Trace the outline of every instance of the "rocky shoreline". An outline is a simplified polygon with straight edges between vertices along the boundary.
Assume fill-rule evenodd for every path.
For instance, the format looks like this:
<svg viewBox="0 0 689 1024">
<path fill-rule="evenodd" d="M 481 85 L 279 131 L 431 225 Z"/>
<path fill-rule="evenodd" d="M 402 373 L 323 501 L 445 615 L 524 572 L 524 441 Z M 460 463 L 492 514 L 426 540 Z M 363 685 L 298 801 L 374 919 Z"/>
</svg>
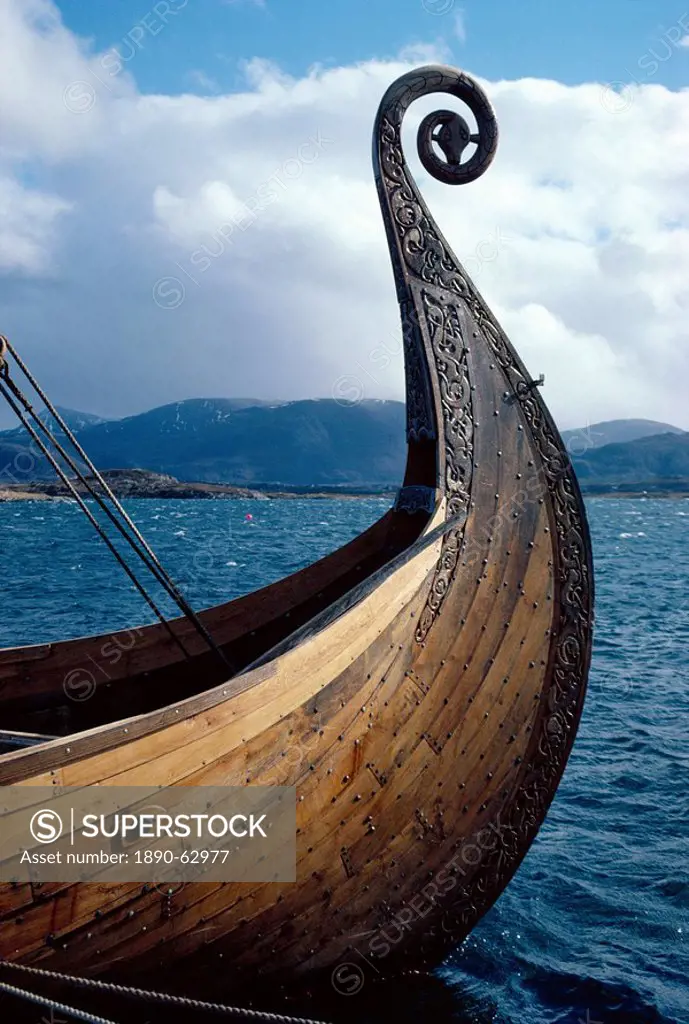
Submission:
<svg viewBox="0 0 689 1024">
<path fill-rule="evenodd" d="M 357 500 L 365 498 L 393 498 L 396 492 L 394 488 L 376 489 L 340 489 L 335 487 L 320 491 L 303 488 L 297 491 L 281 490 L 269 484 L 264 490 L 234 485 L 180 481 L 172 476 L 149 471 L 148 470 L 107 470 L 101 474 L 118 498 L 175 499 L 248 499 L 260 500 L 283 499 L 326 499 Z M 647 483 L 636 488 L 630 485 L 606 488 L 600 485 L 583 486 L 582 490 L 585 498 L 666 498 L 673 499 L 689 497 L 689 487 L 659 487 L 653 490 L 653 485 Z M 68 488 L 60 481 L 36 481 L 10 485 L 0 488 L 0 502 L 36 500 L 64 500 L 72 497 Z M 78 493 L 87 497 L 89 493 L 82 483 L 74 483 Z"/>
<path fill-rule="evenodd" d="M 12 487 L 0 489 L 0 502 L 22 501 L 31 500 L 50 500 L 50 496 L 46 494 Z"/>
<path fill-rule="evenodd" d="M 169 475 L 143 470 L 108 470 L 101 474 L 117 498 L 176 499 L 253 499 L 257 500 L 314 498 L 319 499 L 330 499 L 334 498 L 353 499 L 365 497 L 389 497 L 394 494 L 394 490 L 372 493 L 351 491 L 347 492 L 317 492 L 309 491 L 305 493 L 273 490 L 262 490 L 225 484 L 182 482 Z M 0 501 L 41 500 L 60 500 L 73 497 L 65 483 L 57 481 L 36 481 L 0 487 Z M 75 481 L 74 486 L 79 494 L 89 498 L 89 492 L 84 485 Z M 93 477 L 86 477 L 96 491 L 100 490 Z"/>
</svg>

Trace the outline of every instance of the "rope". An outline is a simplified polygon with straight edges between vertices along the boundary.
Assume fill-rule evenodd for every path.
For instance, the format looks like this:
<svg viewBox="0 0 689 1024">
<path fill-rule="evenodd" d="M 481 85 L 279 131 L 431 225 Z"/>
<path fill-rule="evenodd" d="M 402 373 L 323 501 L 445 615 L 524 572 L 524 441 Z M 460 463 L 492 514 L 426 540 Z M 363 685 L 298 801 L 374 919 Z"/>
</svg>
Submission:
<svg viewBox="0 0 689 1024">
<path fill-rule="evenodd" d="M 8 340 L 0 335 L 0 371 L 7 385 L 38 427 L 55 447 L 58 453 L 65 461 L 121 534 L 189 620 L 226 668 L 231 668 L 226 657 L 166 571 L 151 548 L 106 481 L 86 453 L 63 418 L 47 396 Z M 6 357 L 8 351 L 57 424 L 100 486 L 134 537 L 130 535 L 110 507 L 93 487 L 72 458 L 37 414 L 19 388 L 10 378 Z M 42 452 L 47 455 L 45 445 L 32 433 Z M 74 493 L 65 475 L 57 469 L 59 476 Z M 24 417 L 20 416 L 20 420 L 30 429 Z M 52 466 L 56 468 L 54 461 L 50 459 Z"/>
<path fill-rule="evenodd" d="M 139 556 L 168 592 L 185 616 L 189 618 L 207 643 L 221 659 L 226 667 L 229 667 L 227 660 L 215 643 L 211 636 L 166 571 L 149 545 L 108 484 L 89 457 L 59 412 L 28 369 L 9 341 L 5 339 L 7 349 L 30 384 L 56 422 L 114 506 L 143 549 L 139 550 L 109 508 L 81 474 L 78 468 L 66 454 L 43 422 L 33 413 L 41 428 L 49 437 L 60 453 L 66 459 L 114 524 L 131 545 Z"/>
<path fill-rule="evenodd" d="M 270 1024 L 324 1024 L 324 1022 L 305 1018 L 299 1018 L 261 1011 L 227 1006 L 164 993 L 152 992 L 132 987 L 119 985 L 88 978 L 81 978 L 1 960 L 0 967 L 5 967 L 32 975 L 65 982 L 79 988 L 89 989 L 132 997 L 148 1002 L 203 1011 Z M 99 1022 L 101 1018 L 82 1018 Z M 0 989 L 4 986 L 0 982 Z"/>
<path fill-rule="evenodd" d="M 117 1024 L 117 1022 L 71 1007 L 54 1000 L 0 982 L 0 991 L 51 1010 L 67 1014 L 78 1020 L 84 1021 L 88 1024 Z"/>
<path fill-rule="evenodd" d="M 179 638 L 171 628 L 169 623 L 121 555 L 96 519 L 71 481 L 66 475 L 7 390 L 4 383 L 0 379 L 0 392 L 45 456 L 59 477 L 68 488 L 81 509 L 99 535 L 159 620 L 163 624 L 174 641 L 180 648 L 187 659 L 189 654 Z M 6 381 L 6 364 L 0 370 L 0 376 Z"/>
</svg>

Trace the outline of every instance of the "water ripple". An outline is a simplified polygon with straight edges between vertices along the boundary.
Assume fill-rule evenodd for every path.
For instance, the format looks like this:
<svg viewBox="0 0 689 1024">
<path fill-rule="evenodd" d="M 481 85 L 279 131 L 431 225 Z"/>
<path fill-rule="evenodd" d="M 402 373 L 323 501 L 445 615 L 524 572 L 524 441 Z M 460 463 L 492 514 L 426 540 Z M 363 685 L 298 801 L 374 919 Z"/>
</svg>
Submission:
<svg viewBox="0 0 689 1024">
<path fill-rule="evenodd" d="M 436 975 L 383 986 L 376 995 L 344 1009 L 360 1022 L 442 1020 L 479 1024 L 686 1024 L 689 1020 L 689 778 L 688 714 L 689 559 L 687 502 L 596 499 L 589 504 L 596 567 L 597 621 L 589 696 L 569 766 L 545 824 L 519 872 L 496 905 Z M 128 508 L 145 534 L 154 533 L 156 551 L 197 607 L 220 602 L 259 587 L 318 558 L 357 535 L 385 511 L 385 501 L 304 501 L 260 502 L 128 502 Z M 0 644 L 34 643 L 148 621 L 147 608 L 131 590 L 74 505 L 0 505 L 1 551 L 5 614 L 0 621 Z"/>
</svg>

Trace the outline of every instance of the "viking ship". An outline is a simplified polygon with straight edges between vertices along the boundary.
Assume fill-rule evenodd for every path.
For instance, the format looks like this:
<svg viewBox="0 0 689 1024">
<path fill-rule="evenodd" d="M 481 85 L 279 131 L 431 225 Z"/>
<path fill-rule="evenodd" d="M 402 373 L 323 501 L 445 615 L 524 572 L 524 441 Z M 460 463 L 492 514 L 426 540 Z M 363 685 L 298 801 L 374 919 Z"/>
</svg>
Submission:
<svg viewBox="0 0 689 1024">
<path fill-rule="evenodd" d="M 431 217 L 402 152 L 401 125 L 410 103 L 433 92 L 449 94 L 467 105 L 467 118 L 445 108 L 422 118 L 417 153 L 427 173 L 447 184 L 468 184 L 483 174 L 494 158 L 498 135 L 494 111 L 480 86 L 465 73 L 440 65 L 407 72 L 386 91 L 378 111 L 373 138 L 374 170 L 401 313 L 405 357 L 408 460 L 395 505 L 366 532 L 320 561 L 239 600 L 130 631 L 0 651 L 0 784 L 75 786 L 140 785 L 287 785 L 297 787 L 297 883 L 192 883 L 175 893 L 150 886 L 0 884 L 0 982 L 9 981 L 13 966 L 189 992 L 243 989 L 266 977 L 287 988 L 317 977 L 333 977 L 361 951 L 382 975 L 437 962 L 463 940 L 508 884 L 544 820 L 572 747 L 584 700 L 592 637 L 594 579 L 584 505 L 565 447 L 530 374 Z M 74 689 L 92 683 L 88 700 L 71 699 Z"/>
</svg>

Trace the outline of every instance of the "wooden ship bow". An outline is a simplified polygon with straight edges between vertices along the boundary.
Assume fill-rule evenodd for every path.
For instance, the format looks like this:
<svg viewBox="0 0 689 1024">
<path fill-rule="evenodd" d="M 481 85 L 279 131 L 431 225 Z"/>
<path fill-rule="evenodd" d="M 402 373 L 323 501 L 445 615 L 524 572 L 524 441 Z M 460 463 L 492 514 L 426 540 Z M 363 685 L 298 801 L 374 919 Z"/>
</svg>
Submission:
<svg viewBox="0 0 689 1024">
<path fill-rule="evenodd" d="M 484 92 L 473 78 L 451 67 L 427 66 L 404 75 L 389 88 L 380 105 L 374 131 L 373 162 L 401 311 L 406 371 L 408 464 L 398 507 L 419 508 L 458 524 L 445 532 L 433 580 L 414 633 L 413 678 L 420 687 L 428 717 L 419 733 L 429 752 L 421 771 L 430 773 L 422 809 L 428 831 L 423 841 L 445 847 L 423 892 L 434 904 L 441 928 L 426 927 L 426 949 L 435 953 L 464 938 L 502 891 L 531 844 L 545 816 L 565 766 L 581 715 L 590 660 L 593 622 L 593 569 L 586 512 L 568 453 L 538 390 L 544 379 L 532 379 L 500 325 L 442 235 L 421 196 L 403 155 L 400 128 L 410 103 L 430 93 L 447 93 L 464 102 L 475 120 L 475 129 L 456 111 L 442 109 L 424 116 L 417 134 L 418 155 L 427 173 L 448 185 L 468 184 L 484 174 L 494 158 L 498 141 L 497 119 Z M 435 870 L 445 877 L 434 886 Z"/>
<path fill-rule="evenodd" d="M 62 694 L 65 676 L 102 648 L 103 637 L 0 653 L 0 713 L 29 733 L 37 720 L 56 738 L 0 743 L 0 784 L 97 785 L 295 785 L 297 792 L 297 880 L 295 884 L 189 884 L 172 897 L 151 886 L 0 886 L 0 959 L 75 974 L 209 992 L 273 975 L 289 986 L 318 973 L 347 990 L 347 963 L 381 973 L 437 961 L 463 939 L 504 889 L 539 830 L 566 764 L 581 714 L 591 651 L 593 596 L 591 550 L 583 502 L 566 450 L 531 376 L 433 220 L 405 163 L 401 140 L 403 114 L 414 100 L 437 91 L 465 102 L 469 120 L 446 108 L 422 118 L 417 140 L 424 169 L 447 184 L 469 184 L 489 167 L 497 147 L 496 118 L 480 86 L 461 71 L 433 65 L 405 74 L 387 90 L 379 109 L 373 139 L 374 168 L 401 311 L 406 371 L 408 462 L 397 501 L 379 522 L 338 552 L 263 590 L 198 614 L 223 658 L 211 666 L 199 636 L 180 618 L 168 623 L 184 639 L 186 662 L 159 625 L 142 628 L 123 661 L 111 667 L 107 695 L 98 690 L 78 717 Z"/>
</svg>

